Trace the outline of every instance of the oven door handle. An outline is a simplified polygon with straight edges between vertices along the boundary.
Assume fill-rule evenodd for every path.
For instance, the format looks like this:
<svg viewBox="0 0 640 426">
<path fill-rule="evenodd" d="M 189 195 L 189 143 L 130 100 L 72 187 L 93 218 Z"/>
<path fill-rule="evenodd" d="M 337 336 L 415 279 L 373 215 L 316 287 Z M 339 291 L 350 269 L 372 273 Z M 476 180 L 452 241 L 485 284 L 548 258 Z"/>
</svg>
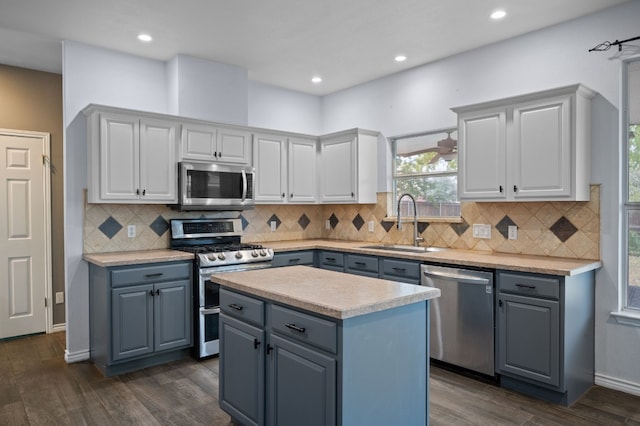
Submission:
<svg viewBox="0 0 640 426">
<path fill-rule="evenodd" d="M 200 313 L 201 315 L 218 314 L 220 313 L 220 308 L 200 308 Z"/>
</svg>

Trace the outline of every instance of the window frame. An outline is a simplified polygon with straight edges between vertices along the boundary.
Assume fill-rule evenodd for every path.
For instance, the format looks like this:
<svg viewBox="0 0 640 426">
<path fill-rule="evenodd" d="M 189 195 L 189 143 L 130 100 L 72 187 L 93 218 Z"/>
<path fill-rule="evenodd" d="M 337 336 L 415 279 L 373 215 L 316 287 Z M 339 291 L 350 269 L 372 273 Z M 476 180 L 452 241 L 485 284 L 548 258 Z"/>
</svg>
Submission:
<svg viewBox="0 0 640 426">
<path fill-rule="evenodd" d="M 392 205 L 388 207 L 389 214 L 389 218 L 398 218 L 396 202 L 398 194 L 397 187 L 398 180 L 420 178 L 430 178 L 455 177 L 457 186 L 459 174 L 459 170 L 457 166 L 455 171 L 451 171 L 402 174 L 398 174 L 396 168 L 397 144 L 398 140 L 413 138 L 427 135 L 452 133 L 458 131 L 458 127 L 446 127 L 446 128 L 401 135 L 388 138 L 391 144 L 391 181 L 392 191 L 391 195 Z M 422 216 L 418 215 L 418 220 L 436 222 L 449 222 L 454 223 L 462 221 L 461 210 L 457 216 Z M 459 195 L 456 200 L 460 206 Z"/>
<path fill-rule="evenodd" d="M 622 191 L 623 199 L 620 217 L 621 229 L 620 242 L 622 255 L 620 262 L 622 279 L 620 280 L 619 297 L 619 312 L 615 313 L 618 321 L 625 324 L 640 325 L 640 307 L 629 307 L 629 275 L 630 271 L 629 262 L 629 217 L 632 212 L 640 213 L 640 201 L 630 201 L 629 162 L 629 144 L 628 129 L 630 124 L 629 107 L 630 103 L 629 82 L 629 65 L 633 63 L 640 64 L 640 56 L 633 56 L 622 61 L 621 72 L 621 97 L 620 120 L 620 133 L 622 157 Z"/>
</svg>

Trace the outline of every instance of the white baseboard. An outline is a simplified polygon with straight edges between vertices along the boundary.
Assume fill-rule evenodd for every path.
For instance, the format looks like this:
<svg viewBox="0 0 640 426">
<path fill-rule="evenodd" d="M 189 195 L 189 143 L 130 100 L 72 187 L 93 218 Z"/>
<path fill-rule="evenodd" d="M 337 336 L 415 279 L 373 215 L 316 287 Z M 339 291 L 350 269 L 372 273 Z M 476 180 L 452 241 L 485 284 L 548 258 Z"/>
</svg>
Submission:
<svg viewBox="0 0 640 426">
<path fill-rule="evenodd" d="M 61 323 L 59 324 L 54 324 L 51 329 L 50 332 L 50 333 L 61 332 L 66 331 L 66 325 L 65 323 Z"/>
<path fill-rule="evenodd" d="M 64 358 L 67 363 L 73 363 L 88 360 L 90 357 L 90 351 L 89 349 L 81 351 L 77 351 L 73 353 L 71 353 L 67 350 L 65 350 L 65 353 Z"/>
<path fill-rule="evenodd" d="M 612 377 L 607 376 L 600 374 L 595 374 L 595 384 L 612 389 L 631 394 L 638 396 L 640 396 L 640 384 Z"/>
</svg>

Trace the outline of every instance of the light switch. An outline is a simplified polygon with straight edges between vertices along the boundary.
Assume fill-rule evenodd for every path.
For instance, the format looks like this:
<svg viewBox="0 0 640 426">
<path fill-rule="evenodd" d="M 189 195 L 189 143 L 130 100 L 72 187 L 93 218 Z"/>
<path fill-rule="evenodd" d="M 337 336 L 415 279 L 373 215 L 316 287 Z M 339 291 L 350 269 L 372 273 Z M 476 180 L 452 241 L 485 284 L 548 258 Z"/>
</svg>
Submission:
<svg viewBox="0 0 640 426">
<path fill-rule="evenodd" d="M 374 221 L 369 221 L 368 224 L 368 231 L 370 232 L 374 232 L 375 221 L 374 223 Z"/>
<path fill-rule="evenodd" d="M 508 226 L 508 239 L 511 240 L 517 240 L 518 236 L 518 227 L 514 225 L 510 225 L 512 226 Z"/>
<path fill-rule="evenodd" d="M 474 238 L 483 239 L 491 239 L 491 225 L 487 224 L 473 224 L 472 233 L 473 231 L 473 236 Z"/>
<path fill-rule="evenodd" d="M 271 232 L 275 232 L 277 227 L 276 221 L 270 221 L 270 228 Z"/>
<path fill-rule="evenodd" d="M 127 234 L 129 238 L 134 238 L 136 235 L 136 226 L 134 225 L 128 225 L 127 230 Z"/>
</svg>

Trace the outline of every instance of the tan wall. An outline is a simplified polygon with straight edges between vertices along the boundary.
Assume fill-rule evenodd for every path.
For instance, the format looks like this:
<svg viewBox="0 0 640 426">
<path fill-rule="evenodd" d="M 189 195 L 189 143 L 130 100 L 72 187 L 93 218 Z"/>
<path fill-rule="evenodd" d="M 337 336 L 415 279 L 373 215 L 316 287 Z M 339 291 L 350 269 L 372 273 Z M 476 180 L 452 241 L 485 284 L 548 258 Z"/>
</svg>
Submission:
<svg viewBox="0 0 640 426">
<path fill-rule="evenodd" d="M 63 226 L 63 129 L 62 106 L 62 75 L 2 65 L 0 65 L 0 128 L 30 131 L 46 132 L 50 134 L 51 160 L 52 248 L 52 284 L 53 292 L 64 292 L 64 249 Z M 65 323 L 65 304 L 56 304 L 53 310 L 53 324 Z"/>
</svg>

